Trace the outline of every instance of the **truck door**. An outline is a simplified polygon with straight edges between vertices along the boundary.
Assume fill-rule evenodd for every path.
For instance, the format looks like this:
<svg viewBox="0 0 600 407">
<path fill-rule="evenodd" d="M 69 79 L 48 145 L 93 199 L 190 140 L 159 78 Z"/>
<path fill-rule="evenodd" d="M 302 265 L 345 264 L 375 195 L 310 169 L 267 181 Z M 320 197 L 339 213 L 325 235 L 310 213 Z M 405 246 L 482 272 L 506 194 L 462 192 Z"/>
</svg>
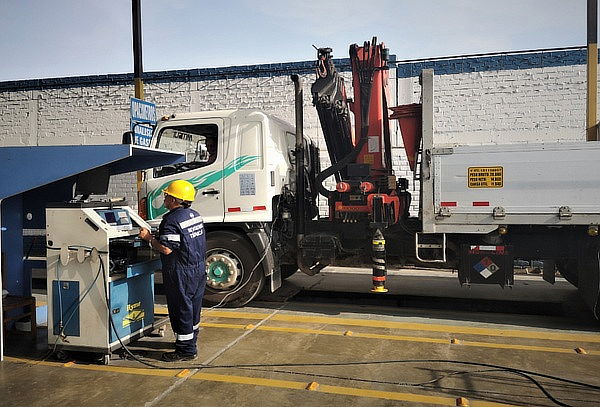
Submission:
<svg viewBox="0 0 600 407">
<path fill-rule="evenodd" d="M 191 207 L 198 211 L 206 222 L 222 222 L 224 217 L 223 176 L 223 145 L 224 123 L 223 119 L 188 120 L 176 121 L 169 125 L 163 126 L 155 136 L 157 139 L 155 147 L 161 149 L 186 153 L 186 162 L 172 165 L 155 168 L 149 171 L 146 184 L 148 219 L 157 219 L 168 211 L 163 204 L 163 191 L 170 182 L 177 179 L 183 179 L 192 183 L 196 189 L 196 199 Z"/>
</svg>

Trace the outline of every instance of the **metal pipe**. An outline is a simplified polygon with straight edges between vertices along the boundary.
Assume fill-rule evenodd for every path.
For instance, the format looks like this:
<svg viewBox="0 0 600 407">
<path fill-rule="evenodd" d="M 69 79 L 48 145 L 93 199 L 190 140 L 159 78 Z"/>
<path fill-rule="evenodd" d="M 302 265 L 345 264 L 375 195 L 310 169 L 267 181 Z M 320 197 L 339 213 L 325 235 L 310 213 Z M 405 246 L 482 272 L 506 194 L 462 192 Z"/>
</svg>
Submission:
<svg viewBox="0 0 600 407">
<path fill-rule="evenodd" d="M 2 219 L 1 215 L 2 199 L 0 199 L 0 310 L 2 310 L 3 304 L 2 294 L 3 290 L 2 279 L 2 271 L 3 273 L 2 266 L 2 223 L 1 219 Z M 4 360 L 4 329 L 3 312 L 0 312 L 0 362 Z M 36 323 L 33 320 L 32 323 Z"/>
<path fill-rule="evenodd" d="M 588 0 L 587 3 L 587 97 L 586 120 L 586 141 L 598 141 L 597 110 L 597 73 L 598 57 L 597 34 L 597 0 Z"/>
<path fill-rule="evenodd" d="M 143 100 L 144 98 L 144 88 L 142 76 L 143 75 L 142 44 L 141 12 L 141 7 L 140 0 L 132 0 L 132 16 L 133 38 L 134 68 L 134 78 L 135 98 Z M 141 191 L 144 175 L 143 171 L 136 171 L 136 183 L 138 198 L 138 211 L 140 211 L 140 202 Z"/>
<path fill-rule="evenodd" d="M 141 9 L 140 0 L 132 0 L 132 16 L 133 38 L 134 68 L 134 75 L 135 97 L 139 99 L 144 99 L 144 93 L 142 76 L 143 72 L 142 59 L 142 40 L 141 17 Z"/>
<path fill-rule="evenodd" d="M 296 133 L 295 144 L 296 178 L 296 216 L 295 221 L 297 240 L 298 245 L 304 236 L 305 230 L 305 196 L 304 157 L 303 117 L 303 96 L 302 81 L 298 75 L 292 75 L 290 79 L 294 82 L 295 98 L 295 119 Z"/>
</svg>

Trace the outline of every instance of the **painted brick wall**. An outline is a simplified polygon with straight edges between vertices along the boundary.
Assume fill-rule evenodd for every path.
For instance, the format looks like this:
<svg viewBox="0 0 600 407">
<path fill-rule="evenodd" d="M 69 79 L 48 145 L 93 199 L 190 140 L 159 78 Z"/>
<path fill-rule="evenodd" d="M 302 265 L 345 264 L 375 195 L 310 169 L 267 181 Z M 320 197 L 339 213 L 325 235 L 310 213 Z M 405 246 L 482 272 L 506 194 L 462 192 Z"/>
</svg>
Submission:
<svg viewBox="0 0 600 407">
<path fill-rule="evenodd" d="M 434 114 L 434 143 L 439 146 L 446 145 L 523 143 L 585 141 L 586 55 L 582 48 L 556 51 L 519 53 L 473 57 L 461 57 L 399 63 L 397 67 L 397 104 L 418 103 L 421 95 L 418 76 L 422 69 L 429 68 L 435 71 Z M 400 175 L 408 174 L 404 160 L 398 162 Z M 415 215 L 419 209 L 413 204 L 410 212 Z M 418 188 L 412 187 L 413 197 L 418 197 Z M 400 137 L 396 145 L 403 145 Z M 398 155 L 404 159 L 403 152 Z"/>
<path fill-rule="evenodd" d="M 432 68 L 436 71 L 435 116 L 436 143 L 453 144 L 483 144 L 492 143 L 585 140 L 585 50 L 575 49 L 562 51 L 507 54 L 471 58 L 467 57 L 446 58 L 437 60 L 399 62 L 396 71 L 392 70 L 392 105 L 419 102 L 418 73 L 424 68 Z M 0 146 L 25 145 L 92 144 L 120 143 L 122 134 L 129 127 L 129 97 L 134 94 L 131 75 L 103 75 L 97 76 L 33 80 L 0 83 Z M 156 103 L 159 116 L 171 113 L 234 108 L 257 107 L 294 124 L 294 95 L 290 74 L 301 74 L 304 85 L 305 111 L 305 133 L 325 149 L 316 113 L 311 104 L 310 86 L 314 78 L 312 61 L 293 63 L 146 73 L 146 99 Z M 124 196 L 135 206 L 135 174 L 125 174 L 111 179 L 110 196 Z M 392 139 L 394 146 L 393 161 L 397 175 L 412 179 L 402 147 L 401 138 L 394 124 Z M 337 61 L 338 70 L 342 71 L 351 95 L 348 59 Z M 322 169 L 329 165 L 327 154 L 323 151 Z"/>
</svg>

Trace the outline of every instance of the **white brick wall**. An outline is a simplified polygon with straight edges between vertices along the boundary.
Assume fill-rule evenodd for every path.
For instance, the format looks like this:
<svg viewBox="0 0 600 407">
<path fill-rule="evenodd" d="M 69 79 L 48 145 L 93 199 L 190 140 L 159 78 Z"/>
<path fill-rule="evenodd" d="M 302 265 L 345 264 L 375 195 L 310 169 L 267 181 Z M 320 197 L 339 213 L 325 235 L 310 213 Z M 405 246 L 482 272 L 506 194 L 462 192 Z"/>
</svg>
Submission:
<svg viewBox="0 0 600 407">
<path fill-rule="evenodd" d="M 474 72 L 436 76 L 435 111 L 436 142 L 450 144 L 561 141 L 585 140 L 585 65 L 571 65 L 557 67 Z M 133 85 L 98 85 L 24 91 L 0 91 L 0 146 L 121 143 L 121 134 L 129 127 L 129 98 L 134 94 Z M 171 113 L 234 108 L 257 107 L 294 124 L 294 90 L 288 74 L 279 76 L 152 83 L 145 84 L 146 99 L 156 103 L 159 116 Z M 314 75 L 303 75 L 305 108 L 305 134 L 314 139 L 324 151 L 325 146 L 315 110 L 311 104 L 310 87 L 314 79 Z M 417 77 L 392 79 L 392 105 L 418 102 L 421 95 Z M 125 174 L 111 179 L 110 196 L 125 196 L 135 207 L 136 199 L 135 174 Z M 395 125 L 391 141 L 398 147 L 393 150 L 393 160 L 397 175 L 412 179 Z M 350 74 L 345 71 L 346 84 L 350 95 Z M 327 153 L 322 151 L 324 169 L 328 163 Z M 415 204 L 418 199 L 417 191 L 413 191 Z"/>
</svg>

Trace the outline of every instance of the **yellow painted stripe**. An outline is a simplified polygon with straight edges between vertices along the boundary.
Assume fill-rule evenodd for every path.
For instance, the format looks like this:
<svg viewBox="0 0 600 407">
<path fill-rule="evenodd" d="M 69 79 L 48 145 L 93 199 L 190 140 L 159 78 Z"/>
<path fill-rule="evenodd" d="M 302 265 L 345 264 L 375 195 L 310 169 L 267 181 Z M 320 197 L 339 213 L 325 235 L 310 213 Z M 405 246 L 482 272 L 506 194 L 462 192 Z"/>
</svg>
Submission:
<svg viewBox="0 0 600 407">
<path fill-rule="evenodd" d="M 17 363 L 25 363 L 34 365 L 49 366 L 60 367 L 64 366 L 65 363 L 61 362 L 41 361 L 21 358 L 17 358 L 8 356 L 5 356 L 4 359 L 5 361 Z"/>
<path fill-rule="evenodd" d="M 425 403 L 444 406 L 455 405 L 456 398 L 423 395 L 411 393 L 380 391 L 354 387 L 336 386 L 321 384 L 314 392 L 370 398 Z M 193 375 L 190 379 L 239 384 L 307 391 L 308 382 L 281 380 L 243 376 L 216 374 L 200 372 Z M 69 369 L 79 369 L 93 371 L 152 376 L 172 377 L 178 373 L 174 370 L 150 369 L 94 365 L 84 365 L 74 364 Z M 470 407 L 520 407 L 515 405 L 469 399 Z M 10 357 L 5 357 L 6 361 L 18 363 L 37 364 L 60 367 L 62 363 L 52 362 L 38 362 L 26 359 Z"/>
<path fill-rule="evenodd" d="M 303 390 L 307 387 L 308 383 L 304 382 L 281 380 L 253 377 L 229 375 L 214 374 L 210 373 L 199 372 L 192 376 L 191 379 L 231 383 L 256 385 L 260 386 L 281 388 Z"/>
<path fill-rule="evenodd" d="M 77 364 L 71 367 L 71 369 L 75 368 L 84 370 L 95 371 L 99 371 L 130 374 L 139 375 L 156 376 L 163 377 L 175 377 L 178 372 L 177 370 L 167 369 L 158 369 L 136 368 L 109 366 L 91 365 Z"/>
<path fill-rule="evenodd" d="M 178 372 L 174 370 L 160 369 L 131 368 L 125 367 L 106 366 L 78 364 L 74 363 L 67 366 L 70 369 L 77 369 L 95 371 L 102 371 L 131 374 L 155 376 L 171 377 L 175 376 Z M 38 365 L 56 367 L 64 367 L 65 363 L 46 361 L 39 361 L 31 359 L 19 358 L 5 356 L 5 361 L 17 363 L 24 363 L 34 365 Z"/>
<path fill-rule="evenodd" d="M 313 392 L 371 398 L 391 400 L 412 402 L 446 406 L 455 405 L 455 398 L 432 396 L 410 393 L 382 391 L 351 387 L 339 386 L 335 386 L 320 384 Z M 200 372 L 191 377 L 192 379 L 249 385 L 290 389 L 299 390 L 304 390 L 308 388 L 311 383 L 303 382 L 279 380 L 244 376 L 224 375 Z M 474 400 L 470 400 L 470 405 L 474 407 L 517 407 L 513 405 Z"/>
<path fill-rule="evenodd" d="M 238 329 L 244 329 L 246 325 L 238 324 L 229 324 L 209 323 L 201 322 L 200 326 L 205 327 L 221 328 Z"/>
<path fill-rule="evenodd" d="M 350 335 L 346 335 L 346 331 L 337 331 L 301 328 L 289 327 L 276 327 L 263 325 L 255 328 L 260 331 L 265 331 L 285 333 L 292 333 L 337 336 L 350 336 L 354 338 L 364 338 L 424 343 L 443 344 L 450 344 L 450 340 L 443 338 L 417 337 L 411 336 L 392 335 L 354 332 Z M 556 353 L 575 354 L 575 348 L 560 348 L 556 347 L 510 344 L 487 342 L 466 341 L 460 340 L 456 346 L 462 346 L 492 348 Z M 231 329 L 245 329 L 245 325 L 237 324 L 201 323 L 203 327 Z M 600 356 L 600 351 L 592 350 L 587 350 L 588 355 L 593 355 Z"/>
<path fill-rule="evenodd" d="M 600 343 L 600 334 L 579 334 L 548 331 L 522 330 L 496 328 L 485 328 L 438 324 L 428 324 L 380 320 L 358 319 L 280 314 L 271 316 L 270 321 L 278 321 L 298 323 L 313 323 L 335 325 L 355 326 L 381 328 L 448 333 L 504 337 L 549 340 L 568 341 Z M 255 319 L 262 320 L 271 314 L 229 311 L 211 311 L 207 316 L 219 318 L 242 319 Z"/>
<path fill-rule="evenodd" d="M 456 398 L 429 396 L 409 393 L 389 392 L 346 387 L 322 385 L 315 391 L 324 393 L 346 395 L 384 399 L 422 403 L 435 404 L 439 405 L 452 406 L 456 404 Z M 518 407 L 514 405 L 469 399 L 469 406 L 474 407 Z"/>
<path fill-rule="evenodd" d="M 325 385 L 321 384 L 314 392 L 380 399 L 425 403 L 448 406 L 455 404 L 455 398 L 431 396 L 409 393 L 380 391 L 361 388 Z M 200 372 L 192 376 L 191 379 L 218 382 L 241 384 L 295 390 L 305 390 L 309 384 L 308 382 L 281 380 L 244 376 L 216 374 Z M 173 377 L 178 372 L 171 370 L 133 368 L 109 366 L 73 364 L 69 369 L 79 369 L 93 371 L 153 376 Z M 513 405 L 474 400 L 470 399 L 470 406 L 475 407 L 518 407 Z M 8 357 L 4 359 L 9 362 L 35 364 L 35 360 Z M 55 362 L 43 362 L 39 364 L 58 367 L 63 365 Z"/>
</svg>

